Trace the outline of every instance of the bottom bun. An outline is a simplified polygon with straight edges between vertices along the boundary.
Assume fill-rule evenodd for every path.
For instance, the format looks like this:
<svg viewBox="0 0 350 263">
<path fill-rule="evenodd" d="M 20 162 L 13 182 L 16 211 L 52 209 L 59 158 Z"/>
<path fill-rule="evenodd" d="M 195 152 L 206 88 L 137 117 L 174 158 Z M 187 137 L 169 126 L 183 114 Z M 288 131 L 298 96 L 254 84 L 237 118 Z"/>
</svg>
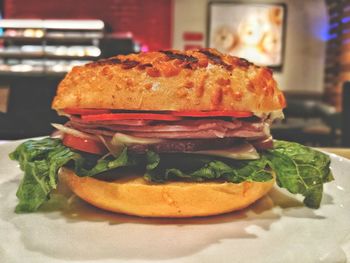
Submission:
<svg viewBox="0 0 350 263">
<path fill-rule="evenodd" d="M 190 217 L 216 215 L 241 209 L 248 206 L 266 194 L 273 187 L 275 180 L 264 182 L 245 182 L 237 184 L 226 182 L 170 182 L 162 184 L 151 183 L 138 176 L 130 176 L 112 181 L 105 181 L 90 177 L 79 177 L 72 171 L 66 168 L 62 168 L 60 172 L 60 180 L 68 186 L 79 197 L 89 203 L 99 208 L 114 212 L 145 217 Z"/>
</svg>

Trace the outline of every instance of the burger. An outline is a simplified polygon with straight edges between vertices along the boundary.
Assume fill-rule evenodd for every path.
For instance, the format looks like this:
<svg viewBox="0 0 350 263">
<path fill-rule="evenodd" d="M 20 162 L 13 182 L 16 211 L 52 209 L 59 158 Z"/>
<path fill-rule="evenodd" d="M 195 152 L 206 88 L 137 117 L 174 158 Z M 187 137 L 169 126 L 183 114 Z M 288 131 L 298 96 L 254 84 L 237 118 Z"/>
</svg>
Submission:
<svg viewBox="0 0 350 263">
<path fill-rule="evenodd" d="M 275 119 L 283 118 L 282 109 L 286 106 L 285 97 L 278 87 L 269 68 L 256 66 L 244 59 L 222 54 L 213 49 L 200 49 L 188 51 L 170 50 L 117 56 L 73 68 L 60 83 L 52 107 L 61 115 L 68 117 L 66 124 L 52 124 L 58 130 L 50 137 L 27 141 L 18 146 L 10 155 L 11 159 L 19 161 L 24 176 L 17 191 L 18 203 L 16 213 L 37 211 L 48 199 L 59 183 L 65 184 L 79 197 L 92 205 L 108 211 L 146 217 L 189 217 L 215 215 L 245 208 L 266 194 L 276 184 L 294 194 L 302 195 L 305 205 L 312 208 L 319 208 L 322 197 L 323 184 L 332 180 L 329 157 L 325 154 L 297 143 L 273 140 L 270 131 L 270 126 Z"/>
</svg>

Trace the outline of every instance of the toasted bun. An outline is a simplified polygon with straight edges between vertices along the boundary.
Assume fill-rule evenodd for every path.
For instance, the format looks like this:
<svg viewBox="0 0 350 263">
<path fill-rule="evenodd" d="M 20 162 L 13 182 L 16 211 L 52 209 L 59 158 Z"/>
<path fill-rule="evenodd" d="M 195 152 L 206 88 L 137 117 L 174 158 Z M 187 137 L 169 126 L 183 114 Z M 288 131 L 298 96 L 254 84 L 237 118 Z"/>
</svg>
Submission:
<svg viewBox="0 0 350 263">
<path fill-rule="evenodd" d="M 189 51 L 164 51 L 125 55 L 121 55 L 82 66 L 74 67 L 59 85 L 57 95 L 54 100 L 52 107 L 57 110 L 73 107 L 78 108 L 98 108 L 132 110 L 173 111 L 196 110 L 227 110 L 261 112 L 268 112 L 285 108 L 285 99 L 272 76 L 272 72 L 268 68 L 256 66 L 246 60 L 222 54 L 213 49 L 202 49 Z"/>
<path fill-rule="evenodd" d="M 266 194 L 274 186 L 274 180 L 266 182 L 246 182 L 238 184 L 217 182 L 205 182 L 201 183 L 183 182 L 171 182 L 163 184 L 155 184 L 147 182 L 141 177 L 134 176 L 109 182 L 89 177 L 79 177 L 72 171 L 64 167 L 60 172 L 60 180 L 67 184 L 75 194 L 87 202 L 99 208 L 110 211 L 145 217 L 190 217 L 214 215 L 225 213 L 245 208 Z"/>
</svg>

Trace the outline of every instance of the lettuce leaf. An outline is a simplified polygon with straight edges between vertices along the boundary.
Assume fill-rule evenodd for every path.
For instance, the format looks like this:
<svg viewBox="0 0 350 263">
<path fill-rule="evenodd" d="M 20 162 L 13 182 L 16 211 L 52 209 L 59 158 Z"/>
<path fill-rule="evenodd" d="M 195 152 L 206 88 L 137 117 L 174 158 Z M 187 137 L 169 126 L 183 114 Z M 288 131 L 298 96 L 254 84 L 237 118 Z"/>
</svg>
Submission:
<svg viewBox="0 0 350 263">
<path fill-rule="evenodd" d="M 17 191 L 19 202 L 16 208 L 17 213 L 35 211 L 46 201 L 50 198 L 51 191 L 57 187 L 58 171 L 60 167 L 67 166 L 74 170 L 78 176 L 94 176 L 103 172 L 125 166 L 134 166 L 143 167 L 145 172 L 145 179 L 154 182 L 161 183 L 171 180 L 201 181 L 216 180 L 238 183 L 246 181 L 253 181 L 264 182 L 272 179 L 274 170 L 277 184 L 294 194 L 301 194 L 305 197 L 304 202 L 306 206 L 316 208 L 320 205 L 323 189 L 323 183 L 334 180 L 329 167 L 331 161 L 327 155 L 296 143 L 280 141 L 276 141 L 274 149 L 262 152 L 259 160 L 235 160 L 210 156 L 191 154 L 159 154 L 150 151 L 143 155 L 135 155 L 129 154 L 126 147 L 118 157 L 110 156 L 100 159 L 95 155 L 81 153 L 64 146 L 59 139 L 49 138 L 39 140 L 29 140 L 18 146 L 14 152 L 10 154 L 10 159 L 19 161 L 20 167 L 24 172 L 24 176 Z"/>
<path fill-rule="evenodd" d="M 271 168 L 276 172 L 277 183 L 280 187 L 285 188 L 290 192 L 294 194 L 302 194 L 304 197 L 304 203 L 307 207 L 318 208 L 322 198 L 323 188 L 323 184 L 334 179 L 330 169 L 330 159 L 328 155 L 308 147 L 293 142 L 281 141 L 275 141 L 273 149 L 266 152 L 265 156 L 269 159 Z"/>
<path fill-rule="evenodd" d="M 261 153 L 260 159 L 256 160 L 243 160 L 231 161 L 227 159 L 218 160 L 211 157 L 202 157 L 195 155 L 190 156 L 185 154 L 173 155 L 158 155 L 150 151 L 147 155 L 148 160 L 151 165 L 147 166 L 146 173 L 146 179 L 156 182 L 163 182 L 170 180 L 182 178 L 188 180 L 194 181 L 217 180 L 224 180 L 229 182 L 238 183 L 245 181 L 253 181 L 264 182 L 272 179 L 273 170 L 276 176 L 276 180 L 279 187 L 284 188 L 293 194 L 300 194 L 304 196 L 303 202 L 307 207 L 314 208 L 319 208 L 323 193 L 323 184 L 334 179 L 330 169 L 330 159 L 328 155 L 308 147 L 293 142 L 281 141 L 275 141 L 273 149 Z"/>
<path fill-rule="evenodd" d="M 268 160 L 263 156 L 257 160 L 237 160 L 237 161 L 221 158 L 208 156 L 204 157 L 194 154 L 165 154 L 159 155 L 153 152 L 148 152 L 147 155 L 148 164 L 146 168 L 145 178 L 154 182 L 164 182 L 170 180 L 182 179 L 192 181 L 221 180 L 235 183 L 239 183 L 245 181 L 257 181 L 261 182 L 270 180 L 273 178 L 272 171 L 265 169 L 268 164 Z"/>
<path fill-rule="evenodd" d="M 21 170 L 24 170 L 24 176 L 20 184 L 16 194 L 19 200 L 18 204 L 15 211 L 18 213 L 25 212 L 31 212 L 35 211 L 46 201 L 50 198 L 51 191 L 57 187 L 58 173 L 59 168 L 66 165 L 73 167 L 76 173 L 81 176 L 92 176 L 108 170 L 117 168 L 123 166 L 131 165 L 134 163 L 129 161 L 126 149 L 120 154 L 118 158 L 110 160 L 104 159 L 91 161 L 87 157 L 73 151 L 63 145 L 59 139 L 49 138 L 45 138 L 40 140 L 28 140 L 17 147 L 16 150 L 9 155 L 10 159 L 19 161 Z"/>
</svg>

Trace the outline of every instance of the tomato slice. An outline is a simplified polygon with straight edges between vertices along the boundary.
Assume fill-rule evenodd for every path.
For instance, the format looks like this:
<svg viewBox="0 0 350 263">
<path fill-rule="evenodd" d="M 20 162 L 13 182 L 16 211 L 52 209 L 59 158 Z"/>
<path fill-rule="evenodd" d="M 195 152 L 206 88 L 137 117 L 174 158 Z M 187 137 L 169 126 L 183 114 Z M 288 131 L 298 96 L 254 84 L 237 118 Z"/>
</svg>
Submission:
<svg viewBox="0 0 350 263">
<path fill-rule="evenodd" d="M 139 119 L 146 120 L 153 120 L 170 121 L 174 121 L 181 120 L 181 118 L 177 116 L 175 116 L 168 114 L 145 113 L 144 113 L 111 113 L 107 114 L 89 115 L 83 115 L 81 116 L 82 120 L 89 121 L 96 121 L 117 120 L 134 120 L 136 119 L 141 120 Z"/>
<path fill-rule="evenodd" d="M 70 134 L 65 134 L 63 140 L 63 144 L 74 149 L 75 149 L 86 152 L 96 154 L 103 154 L 107 152 L 107 148 L 105 146 L 102 142 L 86 138 L 82 138 L 74 136 Z"/>
<path fill-rule="evenodd" d="M 104 109 L 95 109 L 77 108 L 67 108 L 63 110 L 65 111 L 64 112 L 68 114 L 77 115 L 88 115 L 101 114 L 110 113 L 111 111 L 112 110 Z"/>
<path fill-rule="evenodd" d="M 182 111 L 178 112 L 173 112 L 171 113 L 175 116 L 186 117 L 233 117 L 238 118 L 249 117 L 253 116 L 253 113 L 252 112 L 244 111 Z"/>
</svg>

